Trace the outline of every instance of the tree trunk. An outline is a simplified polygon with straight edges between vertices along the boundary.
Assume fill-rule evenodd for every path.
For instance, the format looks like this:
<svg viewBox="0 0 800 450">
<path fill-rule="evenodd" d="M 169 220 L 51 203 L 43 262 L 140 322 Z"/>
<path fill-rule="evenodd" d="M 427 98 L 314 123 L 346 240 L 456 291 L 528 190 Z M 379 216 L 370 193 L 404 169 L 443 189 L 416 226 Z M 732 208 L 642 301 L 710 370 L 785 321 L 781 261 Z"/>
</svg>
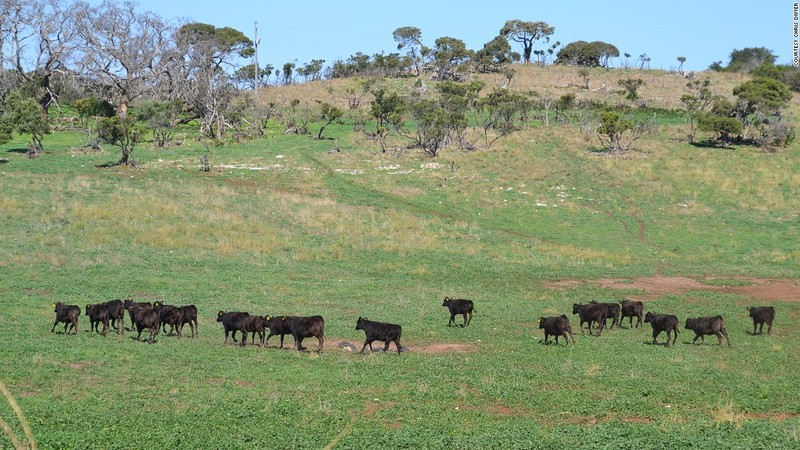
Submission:
<svg viewBox="0 0 800 450">
<path fill-rule="evenodd" d="M 129 100 L 127 95 L 123 95 L 120 100 L 118 109 L 117 114 L 120 119 L 124 119 L 127 118 Z"/>
</svg>

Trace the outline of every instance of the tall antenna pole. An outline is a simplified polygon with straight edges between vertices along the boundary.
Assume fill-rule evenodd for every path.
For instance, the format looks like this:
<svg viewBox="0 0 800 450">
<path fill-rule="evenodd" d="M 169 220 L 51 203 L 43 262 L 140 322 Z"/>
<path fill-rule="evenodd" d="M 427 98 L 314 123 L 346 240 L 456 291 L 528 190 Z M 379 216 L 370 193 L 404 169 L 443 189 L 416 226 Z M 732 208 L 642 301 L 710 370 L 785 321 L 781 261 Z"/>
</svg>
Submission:
<svg viewBox="0 0 800 450">
<path fill-rule="evenodd" d="M 260 104 L 259 103 L 259 96 L 258 92 L 259 84 L 259 74 L 258 51 L 258 46 L 260 42 L 260 39 L 258 35 L 258 23 L 257 21 L 254 23 L 255 27 L 255 37 L 254 41 L 255 45 L 254 76 L 254 90 L 256 105 Z"/>
</svg>

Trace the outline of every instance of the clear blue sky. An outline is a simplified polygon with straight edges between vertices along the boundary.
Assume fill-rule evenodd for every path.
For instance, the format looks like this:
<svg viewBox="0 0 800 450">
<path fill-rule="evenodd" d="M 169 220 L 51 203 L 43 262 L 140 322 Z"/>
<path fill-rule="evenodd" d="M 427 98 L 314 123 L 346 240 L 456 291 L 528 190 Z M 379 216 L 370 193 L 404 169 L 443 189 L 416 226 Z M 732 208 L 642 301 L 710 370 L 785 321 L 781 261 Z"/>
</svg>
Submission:
<svg viewBox="0 0 800 450">
<path fill-rule="evenodd" d="M 747 47 L 765 47 L 774 51 L 780 63 L 790 64 L 792 60 L 793 27 L 792 2 L 784 0 L 742 1 L 671 0 L 654 2 L 638 1 L 526 1 L 516 0 L 494 1 L 459 1 L 413 0 L 385 1 L 345 0 L 336 2 L 328 0 L 284 1 L 206 0 L 138 0 L 140 7 L 170 19 L 184 18 L 192 21 L 236 28 L 253 38 L 255 21 L 259 22 L 261 42 L 259 49 L 259 64 L 270 63 L 277 67 L 296 59 L 299 66 L 313 59 L 325 59 L 327 65 L 338 59 L 345 59 L 358 51 L 371 55 L 382 51 L 388 53 L 397 51 L 391 32 L 402 26 L 414 26 L 421 29 L 424 44 L 432 47 L 437 37 L 448 36 L 463 40 L 468 48 L 476 50 L 496 36 L 506 20 L 543 21 L 556 28 L 552 40 L 566 44 L 577 40 L 609 42 L 635 58 L 644 53 L 651 57 L 650 68 L 669 69 L 678 65 L 677 56 L 686 56 L 685 69 L 702 70 L 715 61 L 727 62 L 731 50 Z M 512 43 L 516 51 L 521 51 L 517 43 Z"/>
</svg>

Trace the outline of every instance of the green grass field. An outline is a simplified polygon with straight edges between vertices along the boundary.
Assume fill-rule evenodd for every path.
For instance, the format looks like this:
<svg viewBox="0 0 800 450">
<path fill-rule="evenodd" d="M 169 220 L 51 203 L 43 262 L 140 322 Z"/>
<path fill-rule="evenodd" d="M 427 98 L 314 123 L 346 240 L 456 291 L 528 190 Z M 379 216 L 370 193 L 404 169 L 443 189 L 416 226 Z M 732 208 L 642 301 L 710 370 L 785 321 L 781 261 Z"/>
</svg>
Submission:
<svg viewBox="0 0 800 450">
<path fill-rule="evenodd" d="M 199 157 L 210 150 L 196 141 L 161 151 L 144 144 L 133 152 L 142 169 L 98 168 L 119 159 L 112 147 L 101 153 L 79 151 L 80 134 L 59 133 L 45 137 L 46 155 L 32 161 L 24 156 L 24 137 L 0 148 L 0 378 L 18 400 L 40 448 L 665 448 L 800 448 L 800 336 L 794 326 L 800 314 L 800 145 L 768 154 L 744 147 L 724 150 L 690 147 L 669 120 L 625 158 L 600 155 L 570 127 L 533 127 L 480 152 L 445 151 L 435 160 L 410 150 L 401 155 L 382 155 L 345 125 L 326 128 L 327 141 L 284 135 L 275 126 L 263 140 L 210 148 L 211 173 L 200 173 Z M 571 312 L 573 302 L 646 298 L 645 309 L 688 317 L 722 314 L 734 346 L 718 348 L 713 336 L 703 345 L 691 345 L 692 331 L 683 329 L 674 348 L 651 345 L 650 327 L 604 331 L 601 337 L 580 336 L 575 316 L 570 315 L 577 346 L 544 345 L 537 318 Z M 78 336 L 51 334 L 54 301 L 82 306 L 115 297 L 198 305 L 200 335 L 192 340 L 160 335 L 154 345 L 134 341 L 131 334 L 102 336 L 90 333 L 88 319 L 81 315 Z M 328 342 L 325 354 L 222 345 L 223 331 L 215 320 L 218 310 L 243 310 L 261 314 L 324 315 Z M 358 316 L 401 324 L 408 353 L 359 355 L 337 348 L 336 341 L 363 343 L 363 333 L 354 329 Z M 658 295 L 641 289 L 635 280 L 653 275 L 696 279 L 702 286 Z M 446 295 L 474 299 L 478 312 L 468 328 L 447 327 Z M 746 305 L 774 304 L 778 318 L 772 334 L 752 336 Z M 772 279 L 795 287 L 788 298 L 770 299 L 736 290 L 761 284 Z M 8 403 L 0 401 L 0 415 L 20 437 L 23 429 Z M 615 279 L 618 287 L 602 287 L 600 279 Z M 1 434 L 0 448 L 11 443 Z M 336 145 L 343 153 L 327 154 Z"/>
</svg>

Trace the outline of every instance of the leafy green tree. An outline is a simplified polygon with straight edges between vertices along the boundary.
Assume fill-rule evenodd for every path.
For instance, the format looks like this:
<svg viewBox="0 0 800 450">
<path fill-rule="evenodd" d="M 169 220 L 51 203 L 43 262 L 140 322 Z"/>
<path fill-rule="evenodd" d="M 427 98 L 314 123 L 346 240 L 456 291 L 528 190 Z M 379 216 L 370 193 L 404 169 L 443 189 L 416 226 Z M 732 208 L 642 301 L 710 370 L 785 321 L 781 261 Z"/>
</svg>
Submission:
<svg viewBox="0 0 800 450">
<path fill-rule="evenodd" d="M 504 25 L 500 30 L 499 34 L 507 39 L 521 44 L 523 48 L 522 58 L 525 63 L 530 63 L 534 43 L 543 39 L 545 43 L 549 42 L 551 35 L 555 32 L 555 28 L 542 21 L 522 21 L 518 19 L 507 20 Z"/>
<path fill-rule="evenodd" d="M 283 65 L 282 71 L 283 81 L 284 85 L 288 85 L 292 83 L 293 75 L 293 71 L 296 66 L 295 62 L 288 62 Z"/>
<path fill-rule="evenodd" d="M 171 141 L 174 131 L 178 123 L 180 114 L 182 110 L 182 105 L 180 101 L 162 102 L 149 100 L 140 104 L 134 110 L 136 119 L 144 123 L 151 131 L 153 136 L 153 140 L 157 147 L 162 148 Z"/>
<path fill-rule="evenodd" d="M 412 61 L 417 75 L 420 73 L 420 64 L 422 61 L 422 51 L 423 47 L 422 40 L 422 34 L 420 29 L 416 27 L 407 26 L 398 28 L 393 33 L 393 38 L 397 43 L 397 50 L 401 50 L 406 49 L 407 55 Z"/>
<path fill-rule="evenodd" d="M 92 117 L 110 117 L 116 114 L 114 106 L 106 100 L 100 99 L 94 96 L 78 99 L 73 102 L 73 106 L 81 119 L 85 122 Z"/>
<path fill-rule="evenodd" d="M 376 123 L 376 131 L 374 135 L 378 140 L 380 144 L 382 152 L 386 154 L 387 148 L 386 139 L 390 132 L 399 130 L 403 123 L 403 114 L 406 108 L 405 100 L 396 93 L 388 94 L 384 88 L 380 88 L 372 92 L 374 99 L 370 105 L 370 111 Z"/>
<path fill-rule="evenodd" d="M 497 36 L 491 41 L 485 44 L 483 48 L 475 53 L 473 60 L 475 66 L 478 71 L 483 73 L 492 72 L 499 72 L 502 67 L 519 60 L 521 56 L 517 53 L 511 51 L 511 47 L 507 40 L 501 36 Z"/>
<path fill-rule="evenodd" d="M 528 111 L 532 108 L 532 102 L 528 96 L 505 89 L 496 89 L 481 100 L 480 104 L 484 112 L 482 126 L 484 133 L 484 138 L 487 148 L 499 139 L 506 136 L 511 133 L 520 129 L 525 125 Z M 496 133 L 490 141 L 489 130 L 493 130 Z"/>
<path fill-rule="evenodd" d="M 49 117 L 41 115 L 41 108 L 39 103 L 33 98 L 25 96 L 18 91 L 13 91 L 5 98 L 2 117 L 3 130 L 0 134 L 5 135 L 6 138 L 10 138 L 11 131 L 20 134 L 30 134 L 30 138 L 27 155 L 32 158 L 40 156 L 44 152 L 43 143 L 43 136 L 50 133 Z"/>
<path fill-rule="evenodd" d="M 729 117 L 716 114 L 712 112 L 702 112 L 697 114 L 698 127 L 701 131 L 714 132 L 716 135 L 716 140 L 723 143 L 727 143 L 731 142 L 734 135 L 738 135 L 742 133 L 743 127 L 742 121 L 734 117 Z"/>
<path fill-rule="evenodd" d="M 249 64 L 238 68 L 234 72 L 232 78 L 235 84 L 241 89 L 255 89 L 255 64 Z M 263 86 L 268 85 L 269 77 L 272 75 L 274 67 L 268 64 L 262 67 L 259 67 L 258 76 L 259 86 Z"/>
<path fill-rule="evenodd" d="M 633 101 L 639 99 L 638 88 L 644 83 L 642 79 L 636 78 L 638 79 L 624 79 L 618 80 L 618 84 L 624 89 L 625 99 Z"/>
<path fill-rule="evenodd" d="M 711 83 L 710 79 L 694 80 L 687 83 L 687 87 L 692 91 L 689 93 L 683 94 L 680 99 L 689 115 L 689 120 L 690 130 L 687 135 L 691 144 L 695 143 L 697 127 L 697 115 L 707 111 L 711 107 L 714 97 L 710 87 Z"/>
<path fill-rule="evenodd" d="M 741 102 L 742 114 L 744 116 L 751 114 L 758 110 L 767 114 L 780 115 L 780 110 L 789 103 L 793 95 L 786 84 L 771 78 L 757 78 L 745 82 L 735 87 L 732 93 L 739 98 Z"/>
<path fill-rule="evenodd" d="M 322 135 L 325 128 L 332 123 L 336 121 L 340 120 L 344 113 L 338 108 L 326 102 L 317 102 L 320 103 L 320 118 L 323 122 L 323 125 L 321 126 L 316 139 L 322 139 Z"/>
<path fill-rule="evenodd" d="M 120 148 L 122 153 L 121 158 L 117 164 L 123 165 L 127 165 L 133 162 L 131 156 L 135 146 L 141 141 L 144 134 L 144 130 L 131 115 L 124 118 L 115 117 L 101 118 L 97 120 L 97 129 L 98 135 L 102 141 Z"/>
<path fill-rule="evenodd" d="M 320 79 L 322 70 L 325 60 L 319 59 L 315 59 L 307 63 L 297 70 L 298 74 L 303 77 L 305 81 L 314 81 Z"/>
<path fill-rule="evenodd" d="M 434 65 L 436 70 L 435 79 L 440 80 L 454 79 L 458 78 L 457 73 L 468 71 L 467 65 L 474 53 L 467 49 L 465 44 L 462 40 L 450 37 L 441 37 L 435 40 L 435 46 L 433 49 Z"/>
<path fill-rule="evenodd" d="M 422 149 L 425 153 L 433 157 L 437 156 L 441 148 L 446 144 L 453 120 L 452 115 L 447 111 L 441 108 L 440 104 L 436 101 L 431 99 L 421 99 L 411 104 L 410 108 L 412 117 L 417 123 L 416 133 L 413 139 L 416 145 Z"/>
<path fill-rule="evenodd" d="M 619 56 L 619 50 L 614 45 L 600 41 L 589 42 L 583 41 L 578 41 L 568 44 L 559 51 L 557 55 L 556 64 L 572 65 L 586 67 L 608 67 L 610 58 Z"/>
<path fill-rule="evenodd" d="M 718 71 L 739 72 L 748 73 L 759 67 L 764 63 L 773 64 L 777 58 L 771 50 L 764 47 L 748 47 L 740 50 L 735 48 L 730 54 L 727 66 L 723 67 L 719 61 L 711 64 L 710 69 Z"/>
<path fill-rule="evenodd" d="M 677 57 L 677 59 L 679 63 L 678 72 L 682 72 L 683 68 L 683 64 L 685 63 L 686 59 L 686 57 L 682 56 Z"/>
<path fill-rule="evenodd" d="M 744 126 L 743 139 L 751 139 L 757 145 L 761 147 L 774 146 L 787 146 L 794 138 L 794 126 L 781 118 L 781 109 L 787 105 L 792 97 L 792 93 L 785 84 L 777 80 L 769 78 L 755 78 L 735 87 L 733 93 L 738 99 L 735 110 L 737 116 Z"/>
<path fill-rule="evenodd" d="M 621 114 L 615 111 L 605 111 L 600 114 L 600 125 L 596 131 L 597 136 L 602 146 L 607 150 L 614 152 L 625 152 L 639 139 L 651 131 L 651 124 L 640 122 L 635 122 L 622 116 Z"/>
<path fill-rule="evenodd" d="M 534 50 L 533 53 L 537 58 L 537 63 L 541 65 L 546 65 L 548 62 L 556 52 L 556 49 L 561 46 L 561 41 L 557 41 L 545 49 Z"/>
</svg>

